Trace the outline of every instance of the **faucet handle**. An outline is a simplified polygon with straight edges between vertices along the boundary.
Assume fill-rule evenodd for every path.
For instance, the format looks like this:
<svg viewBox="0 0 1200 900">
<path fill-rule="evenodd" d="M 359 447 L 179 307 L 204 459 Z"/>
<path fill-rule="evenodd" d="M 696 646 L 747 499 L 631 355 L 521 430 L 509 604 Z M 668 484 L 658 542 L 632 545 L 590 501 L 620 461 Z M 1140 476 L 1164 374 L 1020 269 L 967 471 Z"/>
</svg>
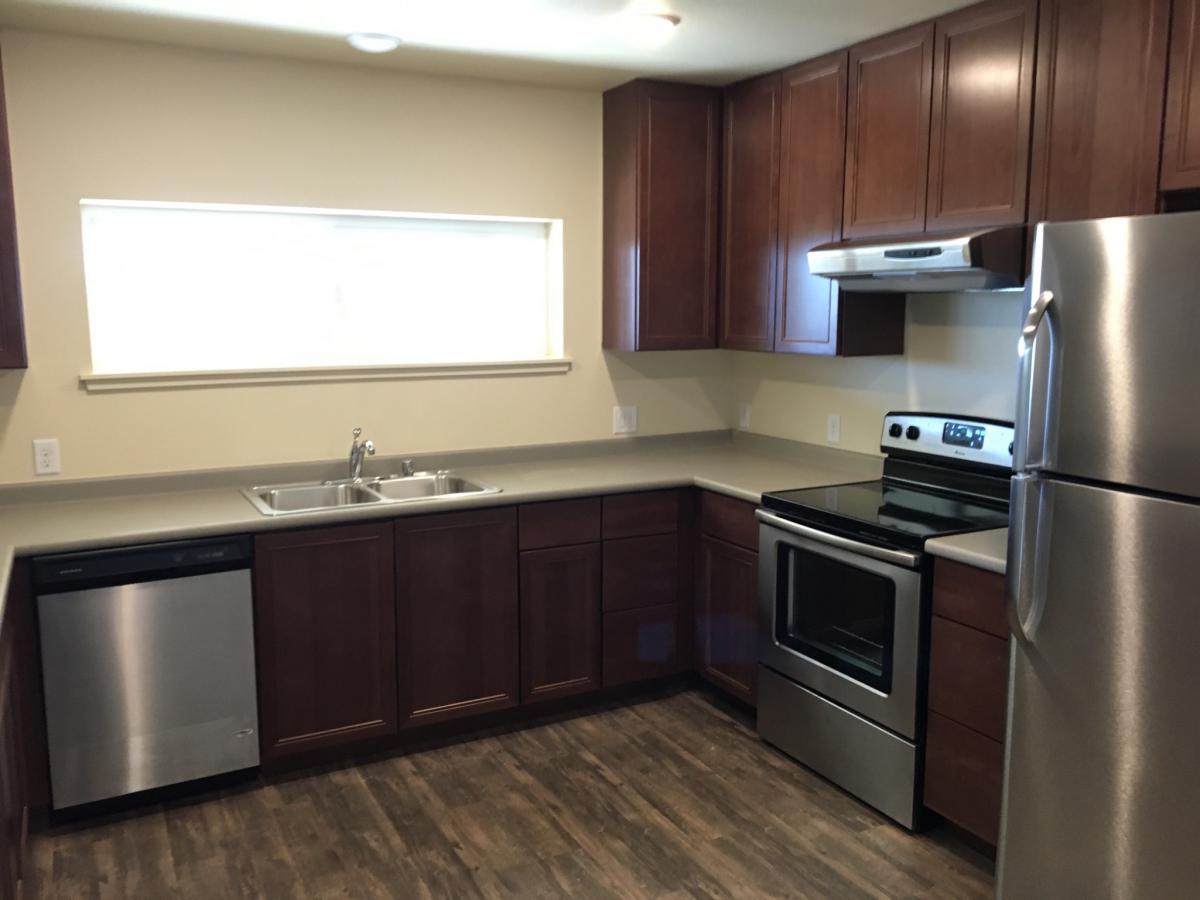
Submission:
<svg viewBox="0 0 1200 900">
<path fill-rule="evenodd" d="M 354 427 L 352 433 L 352 435 L 355 441 L 361 436 L 362 432 L 362 427 Z"/>
</svg>

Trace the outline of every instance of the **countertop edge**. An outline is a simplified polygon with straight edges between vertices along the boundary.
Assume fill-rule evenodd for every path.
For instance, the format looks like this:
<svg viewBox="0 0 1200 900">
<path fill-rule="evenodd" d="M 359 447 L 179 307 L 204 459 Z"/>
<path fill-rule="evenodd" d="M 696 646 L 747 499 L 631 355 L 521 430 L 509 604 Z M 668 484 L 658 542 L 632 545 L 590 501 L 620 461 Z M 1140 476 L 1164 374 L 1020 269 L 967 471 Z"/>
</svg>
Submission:
<svg viewBox="0 0 1200 900">
<path fill-rule="evenodd" d="M 926 550 L 932 555 L 967 565 L 1000 575 L 1005 575 L 1007 566 L 1007 528 L 932 539 L 926 543 Z"/>
</svg>

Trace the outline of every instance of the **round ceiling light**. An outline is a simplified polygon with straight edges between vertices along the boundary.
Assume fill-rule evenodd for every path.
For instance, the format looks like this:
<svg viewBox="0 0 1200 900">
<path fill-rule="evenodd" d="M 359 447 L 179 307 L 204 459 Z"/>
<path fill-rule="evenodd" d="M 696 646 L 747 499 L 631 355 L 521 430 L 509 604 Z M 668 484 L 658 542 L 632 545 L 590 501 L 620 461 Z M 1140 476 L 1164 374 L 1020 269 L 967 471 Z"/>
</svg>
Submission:
<svg viewBox="0 0 1200 900">
<path fill-rule="evenodd" d="M 346 40 L 351 47 L 363 52 L 376 54 L 385 53 L 395 50 L 402 42 L 400 38 L 390 34 L 374 32 L 356 32 L 347 35 Z"/>
<path fill-rule="evenodd" d="M 650 14 L 635 14 L 624 17 L 624 29 L 626 40 L 637 47 L 648 49 L 660 47 L 670 40 L 681 21 L 680 16 L 669 14 L 654 13 Z"/>
</svg>

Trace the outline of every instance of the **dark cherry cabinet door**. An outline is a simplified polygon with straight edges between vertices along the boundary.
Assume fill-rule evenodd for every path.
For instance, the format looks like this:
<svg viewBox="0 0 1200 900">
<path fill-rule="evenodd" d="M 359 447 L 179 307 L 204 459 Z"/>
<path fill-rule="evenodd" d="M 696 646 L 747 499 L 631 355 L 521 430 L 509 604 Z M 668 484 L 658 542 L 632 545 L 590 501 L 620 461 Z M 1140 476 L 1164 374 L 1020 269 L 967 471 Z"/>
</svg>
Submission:
<svg viewBox="0 0 1200 900">
<path fill-rule="evenodd" d="M 840 52 L 789 69 L 782 75 L 778 273 L 774 351 L 833 355 L 838 349 L 838 290 L 833 281 L 809 273 L 807 251 L 820 244 L 838 240 L 841 236 L 845 147 L 847 72 L 847 53 Z"/>
<path fill-rule="evenodd" d="M 705 348 L 715 345 L 716 310 L 721 97 L 719 89 L 652 81 L 635 81 L 604 94 L 604 348 L 629 351 Z"/>
<path fill-rule="evenodd" d="M 399 649 L 399 698 L 401 725 L 408 727 L 511 707 L 518 702 L 519 636 L 517 510 L 506 508 L 416 517 L 396 521 L 397 642 Z"/>
<path fill-rule="evenodd" d="M 1200 0 L 1174 0 L 1170 43 L 1166 115 L 1159 187 L 1164 191 L 1200 188 Z"/>
<path fill-rule="evenodd" d="M 601 604 L 600 600 L 601 544 L 591 544 L 522 552 L 520 563 L 521 700 L 527 702 L 570 695 L 597 689 L 601 686 Z"/>
<path fill-rule="evenodd" d="M 1055 221 L 1154 213 L 1157 204 L 1158 174 L 1163 117 L 1170 0 L 1042 0 L 1039 30 L 1029 221 Z"/>
<path fill-rule="evenodd" d="M 854 238 L 922 232 L 925 226 L 933 66 L 934 25 L 922 24 L 857 45 L 849 50 L 849 95 L 843 237 Z"/>
<path fill-rule="evenodd" d="M 781 79 L 778 73 L 730 86 L 725 93 L 725 157 L 722 218 L 722 265 L 718 343 L 722 348 L 763 351 L 774 350 L 776 256 L 778 235 L 778 173 Z"/>
<path fill-rule="evenodd" d="M 1026 221 L 1035 55 L 1037 0 L 990 0 L 937 20 L 935 30 L 932 123 L 926 230 L 934 231 L 965 227 L 1018 224 Z"/>
<path fill-rule="evenodd" d="M 680 672 L 679 621 L 679 608 L 677 604 L 664 605 L 604 613 L 603 656 L 603 685 L 609 687 L 671 675 Z"/>
<path fill-rule="evenodd" d="M 757 588 L 757 553 L 710 537 L 701 537 L 695 619 L 696 636 L 695 663 L 701 675 L 746 702 L 754 703 L 756 694 Z"/>
<path fill-rule="evenodd" d="M 389 523 L 326 528 L 262 535 L 255 538 L 254 597 L 262 756 L 267 759 L 394 733 L 397 727 L 395 600 L 392 565 L 393 539 Z"/>
<path fill-rule="evenodd" d="M 16 228 L 11 163 L 2 73 L 0 76 L 0 368 L 26 368 L 27 362 L 18 261 Z"/>
</svg>

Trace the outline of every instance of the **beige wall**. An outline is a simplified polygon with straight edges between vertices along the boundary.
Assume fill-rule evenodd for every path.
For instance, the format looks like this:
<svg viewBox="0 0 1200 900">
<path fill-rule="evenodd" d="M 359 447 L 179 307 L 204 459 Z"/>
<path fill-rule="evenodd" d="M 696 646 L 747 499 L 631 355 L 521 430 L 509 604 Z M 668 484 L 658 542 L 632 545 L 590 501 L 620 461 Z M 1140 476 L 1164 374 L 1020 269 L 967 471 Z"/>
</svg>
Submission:
<svg viewBox="0 0 1200 900">
<path fill-rule="evenodd" d="M 431 77 L 107 41 L 15 32 L 2 37 L 31 368 L 0 375 L 0 484 L 33 480 L 31 439 L 56 436 L 62 441 L 63 478 L 100 476 L 331 458 L 347 450 L 350 427 L 360 424 L 386 454 L 611 437 L 611 407 L 616 402 L 637 404 L 642 434 L 729 427 L 732 407 L 731 357 L 719 352 L 619 356 L 600 352 L 601 107 L 600 94 Z M 234 388 L 88 396 L 77 383 L 89 363 L 78 204 L 82 197 L 270 204 L 534 216 L 564 219 L 566 351 L 576 362 L 568 375 Z"/>
<path fill-rule="evenodd" d="M 828 414 L 840 414 L 842 422 L 841 449 L 878 454 L 882 416 L 891 409 L 962 413 L 1009 419 L 1014 415 L 1016 384 L 1016 343 L 1020 324 L 1023 294 L 916 295 L 908 299 L 905 356 L 868 359 L 789 358 L 781 355 L 733 353 L 737 402 L 751 403 L 751 431 L 825 445 Z"/>
</svg>

